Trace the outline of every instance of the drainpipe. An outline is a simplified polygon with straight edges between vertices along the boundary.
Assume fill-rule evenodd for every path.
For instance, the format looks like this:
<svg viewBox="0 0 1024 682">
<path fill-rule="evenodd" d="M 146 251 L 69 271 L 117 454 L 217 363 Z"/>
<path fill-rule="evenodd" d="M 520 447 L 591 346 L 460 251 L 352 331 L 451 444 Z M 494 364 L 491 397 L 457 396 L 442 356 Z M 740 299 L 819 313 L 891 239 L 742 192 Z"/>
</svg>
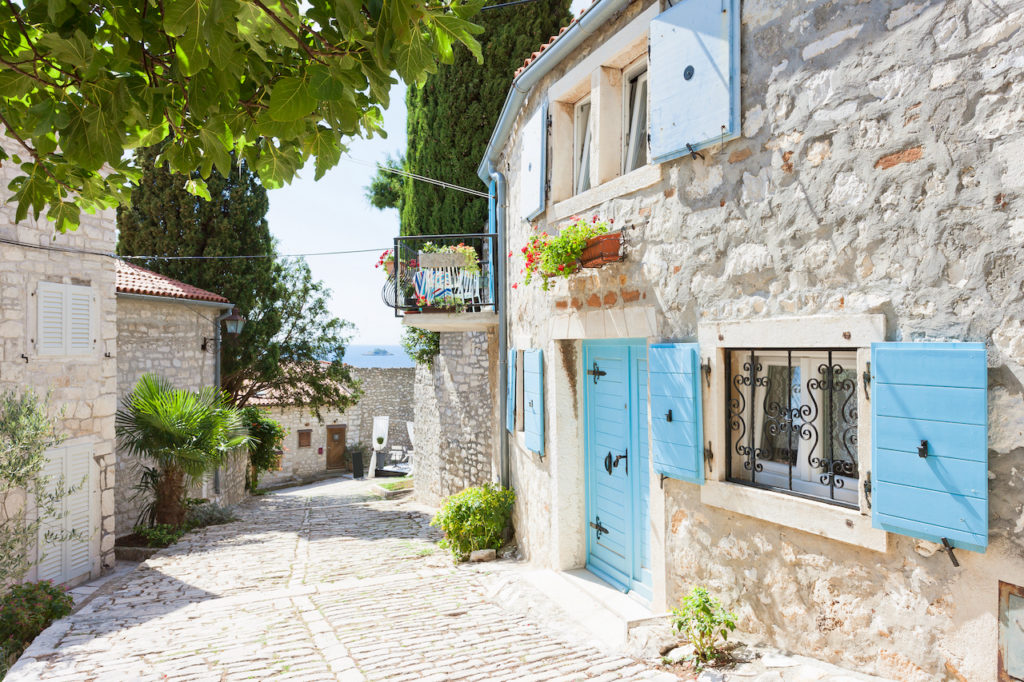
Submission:
<svg viewBox="0 0 1024 682">
<path fill-rule="evenodd" d="M 506 181 L 504 175 L 495 169 L 493 164 L 489 164 L 489 177 L 495 182 L 495 212 L 497 239 L 497 279 L 495 290 L 497 296 L 499 323 L 499 402 L 500 484 L 504 487 L 510 487 L 509 439 L 506 427 L 508 388 L 508 343 L 507 298 L 509 289 L 506 282 L 507 262 L 506 255 Z"/>
<path fill-rule="evenodd" d="M 215 330 L 214 329 L 215 337 L 214 345 L 215 351 L 215 367 L 214 386 L 221 391 L 221 351 L 222 331 L 221 333 L 222 322 L 232 314 L 232 307 L 229 305 L 222 314 L 217 317 L 214 322 Z M 221 492 L 221 471 L 219 465 L 214 472 L 214 494 L 218 496 Z"/>
</svg>

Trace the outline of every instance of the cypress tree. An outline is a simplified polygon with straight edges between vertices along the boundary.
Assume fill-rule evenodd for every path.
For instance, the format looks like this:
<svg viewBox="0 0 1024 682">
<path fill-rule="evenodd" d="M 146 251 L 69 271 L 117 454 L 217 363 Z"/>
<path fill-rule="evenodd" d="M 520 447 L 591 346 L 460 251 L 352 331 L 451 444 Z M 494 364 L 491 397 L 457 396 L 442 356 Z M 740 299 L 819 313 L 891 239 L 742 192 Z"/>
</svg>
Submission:
<svg viewBox="0 0 1024 682">
<path fill-rule="evenodd" d="M 118 254 L 125 256 L 267 256 L 260 258 L 170 260 L 162 258 L 132 258 L 132 263 L 221 295 L 236 305 L 247 318 L 240 335 L 222 339 L 222 386 L 240 407 L 257 392 L 266 392 L 292 404 L 307 406 L 317 413 L 323 407 L 342 409 L 356 401 L 360 392 L 343 360 L 350 324 L 331 316 L 328 309 L 329 291 L 313 277 L 305 260 L 280 261 L 265 217 L 269 206 L 265 189 L 244 161 L 238 160 L 227 177 L 214 169 L 207 181 L 210 200 L 195 197 L 184 189 L 187 178 L 169 172 L 165 165 L 155 164 L 160 150 L 152 148 L 139 151 L 137 161 L 144 174 L 132 193 L 132 205 L 118 209 Z"/>
</svg>

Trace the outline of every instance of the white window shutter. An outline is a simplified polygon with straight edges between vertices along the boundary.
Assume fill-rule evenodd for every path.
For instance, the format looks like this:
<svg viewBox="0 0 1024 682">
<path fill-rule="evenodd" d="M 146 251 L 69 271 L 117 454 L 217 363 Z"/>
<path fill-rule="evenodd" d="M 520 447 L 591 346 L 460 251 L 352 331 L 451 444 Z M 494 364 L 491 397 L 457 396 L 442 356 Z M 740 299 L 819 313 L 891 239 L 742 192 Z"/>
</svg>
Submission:
<svg viewBox="0 0 1024 682">
<path fill-rule="evenodd" d="M 709 145 L 737 137 L 740 133 L 739 98 L 740 29 L 738 0 L 682 0 L 652 20 L 649 35 L 649 127 L 651 160 L 655 162 L 663 162 Z"/>
<path fill-rule="evenodd" d="M 545 101 L 525 124 L 522 131 L 522 148 L 520 162 L 520 215 L 523 220 L 530 220 L 543 211 L 545 203 L 546 159 L 547 105 Z"/>
<path fill-rule="evenodd" d="M 66 353 L 66 322 L 65 287 L 61 284 L 40 281 L 36 289 L 37 307 L 36 352 L 40 355 L 62 355 Z"/>
<path fill-rule="evenodd" d="M 82 286 L 67 286 L 67 334 L 68 344 L 67 353 L 75 355 L 88 354 L 92 349 L 92 291 L 90 287 Z"/>
<path fill-rule="evenodd" d="M 91 463 L 93 451 L 91 443 L 67 447 L 67 485 L 77 489 L 65 499 L 67 512 L 65 529 L 77 532 L 78 536 L 67 540 L 65 552 L 66 560 L 65 580 L 69 580 L 91 571 L 90 553 L 91 535 L 91 508 L 92 498 Z"/>
<path fill-rule="evenodd" d="M 37 553 L 37 580 L 51 580 L 55 582 L 64 582 L 64 566 L 63 545 L 60 541 L 52 542 L 46 540 L 47 533 L 60 533 L 64 527 L 65 519 L 61 516 L 59 506 L 57 518 L 50 517 L 44 520 L 39 526 Z M 47 479 L 47 490 L 53 490 L 57 485 L 66 486 L 64 472 L 66 447 L 58 447 L 46 452 L 44 456 L 46 460 L 42 473 Z"/>
</svg>

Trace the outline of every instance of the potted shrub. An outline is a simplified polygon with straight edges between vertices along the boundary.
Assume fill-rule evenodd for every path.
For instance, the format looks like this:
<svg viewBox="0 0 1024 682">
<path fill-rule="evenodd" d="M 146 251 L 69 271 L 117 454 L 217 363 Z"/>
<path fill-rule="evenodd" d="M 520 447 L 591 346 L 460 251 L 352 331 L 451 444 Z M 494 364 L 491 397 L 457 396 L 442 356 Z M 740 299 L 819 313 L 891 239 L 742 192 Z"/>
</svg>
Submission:
<svg viewBox="0 0 1024 682">
<path fill-rule="evenodd" d="M 542 277 L 541 288 L 548 291 L 551 277 L 567 277 L 582 267 L 594 267 L 619 258 L 620 233 L 610 233 L 610 222 L 600 221 L 595 215 L 591 221 L 578 217 L 573 217 L 573 222 L 561 228 L 557 237 L 544 232 L 532 235 L 522 250 L 526 260 L 524 284 L 530 284 L 535 276 Z M 584 255 L 588 246 L 593 249 L 584 261 Z M 587 266 L 586 262 L 596 262 L 602 260 L 597 265 Z"/>
<path fill-rule="evenodd" d="M 379 268 L 383 267 L 389 277 L 393 275 L 395 271 L 395 261 L 393 249 L 387 249 L 381 254 L 375 267 L 375 268 Z"/>
</svg>

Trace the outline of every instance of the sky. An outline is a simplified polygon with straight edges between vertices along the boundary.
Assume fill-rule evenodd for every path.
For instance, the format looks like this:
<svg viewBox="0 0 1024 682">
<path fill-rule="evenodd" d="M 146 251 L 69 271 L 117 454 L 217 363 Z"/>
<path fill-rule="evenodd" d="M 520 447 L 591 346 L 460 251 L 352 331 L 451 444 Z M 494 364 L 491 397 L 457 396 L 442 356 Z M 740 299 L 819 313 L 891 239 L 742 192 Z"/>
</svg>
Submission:
<svg viewBox="0 0 1024 682">
<path fill-rule="evenodd" d="M 401 334 L 400 321 L 381 299 L 381 290 L 385 282 L 383 270 L 374 268 L 381 251 L 392 246 L 399 229 L 399 214 L 395 209 L 379 210 L 370 206 L 364 197 L 364 189 L 375 173 L 375 168 L 350 161 L 344 155 L 338 165 L 318 181 L 314 181 L 311 163 L 292 184 L 268 192 L 270 207 L 268 219 L 272 234 L 279 240 L 279 253 L 288 254 L 344 250 L 374 249 L 367 253 L 308 257 L 307 261 L 314 277 L 322 281 L 331 289 L 330 308 L 333 315 L 356 325 L 351 343 L 371 345 L 399 344 Z M 355 140 L 350 142 L 348 155 L 359 161 L 374 163 L 382 161 L 390 154 L 396 156 L 404 152 L 406 145 L 405 85 L 400 83 L 392 88 L 390 107 L 384 114 L 384 128 L 388 134 L 387 139 Z"/>
</svg>

